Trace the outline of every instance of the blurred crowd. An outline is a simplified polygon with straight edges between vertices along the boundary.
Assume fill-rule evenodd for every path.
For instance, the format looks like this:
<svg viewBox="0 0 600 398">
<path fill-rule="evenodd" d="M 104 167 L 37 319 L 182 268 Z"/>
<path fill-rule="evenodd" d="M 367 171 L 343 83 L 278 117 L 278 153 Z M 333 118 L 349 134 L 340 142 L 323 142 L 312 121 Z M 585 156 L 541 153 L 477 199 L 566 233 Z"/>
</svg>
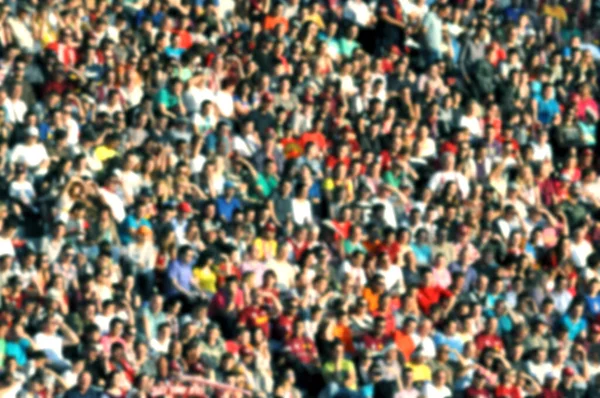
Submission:
<svg viewBox="0 0 600 398">
<path fill-rule="evenodd" d="M 599 117 L 600 0 L 2 0 L 0 7 L 0 398 L 264 397 L 269 398 L 600 398 L 600 189 L 597 129 Z"/>
</svg>

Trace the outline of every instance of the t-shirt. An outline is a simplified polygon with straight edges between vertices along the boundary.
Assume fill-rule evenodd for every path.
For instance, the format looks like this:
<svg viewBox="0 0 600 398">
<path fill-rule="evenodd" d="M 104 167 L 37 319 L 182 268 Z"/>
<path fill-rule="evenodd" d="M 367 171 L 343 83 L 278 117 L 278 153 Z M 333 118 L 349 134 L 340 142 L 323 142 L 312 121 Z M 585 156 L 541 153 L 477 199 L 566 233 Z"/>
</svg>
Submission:
<svg viewBox="0 0 600 398">
<path fill-rule="evenodd" d="M 438 388 L 431 383 L 426 383 L 423 388 L 423 396 L 429 398 L 448 398 L 452 397 L 452 392 L 448 387 L 444 385 Z"/>
<path fill-rule="evenodd" d="M 63 359 L 62 350 L 63 345 L 63 341 L 62 337 L 54 335 L 48 335 L 41 332 L 35 335 L 34 340 L 39 349 L 44 351 L 48 354 L 50 354 L 49 360 L 57 360 L 55 359 L 61 360 Z"/>
<path fill-rule="evenodd" d="M 179 101 L 177 96 L 172 94 L 167 88 L 163 88 L 157 92 L 155 99 L 155 101 L 157 104 L 163 105 L 168 109 L 173 107 L 177 105 Z"/>
</svg>

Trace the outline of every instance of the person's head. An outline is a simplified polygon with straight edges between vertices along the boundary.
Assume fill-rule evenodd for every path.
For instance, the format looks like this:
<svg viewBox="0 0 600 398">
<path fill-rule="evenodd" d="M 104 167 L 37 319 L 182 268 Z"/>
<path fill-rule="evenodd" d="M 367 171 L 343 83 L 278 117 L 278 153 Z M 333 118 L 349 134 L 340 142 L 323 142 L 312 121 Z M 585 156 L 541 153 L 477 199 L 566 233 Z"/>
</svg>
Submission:
<svg viewBox="0 0 600 398">
<path fill-rule="evenodd" d="M 81 393 L 83 393 L 87 392 L 90 388 L 92 384 L 92 377 L 89 371 L 83 371 L 79 376 L 77 382 L 77 387 Z"/>
</svg>

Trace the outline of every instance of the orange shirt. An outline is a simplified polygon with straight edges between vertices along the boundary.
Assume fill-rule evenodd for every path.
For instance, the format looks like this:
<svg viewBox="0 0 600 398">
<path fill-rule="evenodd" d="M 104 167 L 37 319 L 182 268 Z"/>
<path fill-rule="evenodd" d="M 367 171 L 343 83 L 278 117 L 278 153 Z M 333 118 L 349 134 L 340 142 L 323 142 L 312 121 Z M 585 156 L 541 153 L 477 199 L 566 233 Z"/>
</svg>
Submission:
<svg viewBox="0 0 600 398">
<path fill-rule="evenodd" d="M 403 355 L 405 361 L 410 361 L 411 356 L 415 349 L 415 344 L 411 337 L 402 330 L 396 330 L 394 334 L 394 341 L 398 349 Z"/>
<path fill-rule="evenodd" d="M 265 17 L 264 22 L 264 29 L 268 31 L 273 30 L 278 24 L 282 24 L 284 27 L 284 32 L 288 32 L 288 20 L 284 17 L 282 16 L 278 17 L 269 15 Z"/>
<path fill-rule="evenodd" d="M 378 310 L 379 306 L 379 302 L 380 294 L 374 293 L 370 287 L 365 287 L 363 291 L 363 297 L 367 301 L 368 309 L 370 313 L 373 313 Z"/>
<path fill-rule="evenodd" d="M 349 327 L 344 325 L 337 324 L 334 329 L 334 336 L 340 339 L 344 346 L 345 353 L 354 353 L 355 351 L 353 341 L 352 333 Z"/>
</svg>

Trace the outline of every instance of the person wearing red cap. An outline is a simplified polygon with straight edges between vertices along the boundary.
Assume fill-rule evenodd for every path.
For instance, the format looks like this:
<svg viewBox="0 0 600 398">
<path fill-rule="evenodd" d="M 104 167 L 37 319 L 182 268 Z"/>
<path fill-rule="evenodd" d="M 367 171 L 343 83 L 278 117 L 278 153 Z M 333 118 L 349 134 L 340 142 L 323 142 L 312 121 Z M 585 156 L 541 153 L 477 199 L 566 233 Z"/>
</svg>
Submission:
<svg viewBox="0 0 600 398">
<path fill-rule="evenodd" d="M 256 250 L 255 255 L 257 260 L 261 261 L 265 261 L 271 259 L 275 257 L 278 249 L 278 243 L 276 239 L 276 233 L 277 229 L 274 223 L 269 222 L 264 226 L 263 230 L 263 234 L 255 239 L 253 243 L 254 250 Z"/>
<path fill-rule="evenodd" d="M 578 374 L 574 368 L 570 366 L 566 366 L 562 372 L 562 376 L 560 384 L 558 386 L 558 391 L 563 395 L 561 396 L 567 398 L 575 397 L 573 398 L 586 397 L 586 386 L 583 382 L 586 380 Z M 583 350 L 584 357 L 584 361 L 587 361 L 585 350 Z"/>
<path fill-rule="evenodd" d="M 171 220 L 172 228 L 173 226 L 178 241 L 183 241 L 185 236 L 189 220 L 193 211 L 192 206 L 187 202 L 184 201 L 179 203 L 177 207 L 177 216 Z"/>
</svg>

